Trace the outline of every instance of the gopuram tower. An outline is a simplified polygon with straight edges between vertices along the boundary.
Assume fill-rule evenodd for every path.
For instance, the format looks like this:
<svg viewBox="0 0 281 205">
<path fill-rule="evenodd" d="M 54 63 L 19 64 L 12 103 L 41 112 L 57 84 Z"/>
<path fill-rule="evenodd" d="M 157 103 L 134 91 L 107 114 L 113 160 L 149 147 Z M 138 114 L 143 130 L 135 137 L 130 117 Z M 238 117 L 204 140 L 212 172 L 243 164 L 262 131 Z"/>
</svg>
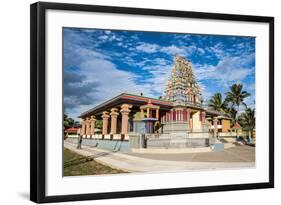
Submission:
<svg viewBox="0 0 281 205">
<path fill-rule="evenodd" d="M 167 83 L 163 98 L 168 101 L 173 102 L 173 108 L 162 117 L 163 133 L 174 134 L 179 135 L 179 133 L 184 133 L 205 132 L 208 128 L 206 124 L 205 118 L 206 114 L 204 109 L 202 105 L 203 101 L 202 97 L 201 90 L 195 78 L 192 68 L 191 62 L 179 56 L 175 56 L 170 78 Z"/>
<path fill-rule="evenodd" d="M 164 96 L 164 99 L 173 102 L 175 106 L 180 105 L 185 106 L 191 104 L 199 106 L 201 106 L 203 101 L 202 98 L 201 90 L 197 82 L 193 73 L 192 66 L 191 62 L 186 60 L 182 57 L 178 56 L 175 56 L 174 60 L 174 64 L 172 70 L 170 78 L 167 83 Z"/>
</svg>

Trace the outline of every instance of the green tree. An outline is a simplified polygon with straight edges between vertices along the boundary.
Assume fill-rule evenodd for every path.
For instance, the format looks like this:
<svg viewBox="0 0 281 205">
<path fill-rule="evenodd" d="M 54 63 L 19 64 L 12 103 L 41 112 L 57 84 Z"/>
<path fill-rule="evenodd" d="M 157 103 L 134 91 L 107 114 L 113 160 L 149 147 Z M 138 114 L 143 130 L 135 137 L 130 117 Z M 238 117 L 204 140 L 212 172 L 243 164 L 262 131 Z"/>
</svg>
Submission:
<svg viewBox="0 0 281 205">
<path fill-rule="evenodd" d="M 75 121 L 71 118 L 67 116 L 69 115 L 65 114 L 64 114 L 64 130 L 71 127 L 74 127 L 75 123 Z"/>
<path fill-rule="evenodd" d="M 227 103 L 226 101 L 222 99 L 222 97 L 221 93 L 215 93 L 211 98 L 209 101 L 208 106 L 214 110 L 220 112 L 225 113 L 225 111 L 227 107 Z"/>
<path fill-rule="evenodd" d="M 246 103 L 244 101 L 249 95 L 250 97 L 250 93 L 243 91 L 243 85 L 241 84 L 234 84 L 230 87 L 230 91 L 226 93 L 226 101 L 230 103 L 232 107 L 236 106 L 237 108 L 237 112 L 239 113 L 241 104 L 245 106 L 246 108 Z"/>
<path fill-rule="evenodd" d="M 237 110 L 233 107 L 227 107 L 225 110 L 228 116 L 232 119 L 231 122 L 231 126 L 232 128 L 235 124 L 237 120 L 236 121 L 237 117 Z"/>
<path fill-rule="evenodd" d="M 252 136 L 253 130 L 255 127 L 255 109 L 247 108 L 246 108 L 244 112 L 239 115 L 238 120 L 239 123 L 243 128 L 244 129 L 248 130 L 248 133 L 250 142 L 251 142 L 251 138 Z"/>
<path fill-rule="evenodd" d="M 99 129 L 102 129 L 102 120 L 96 120 L 96 122 L 95 127 Z"/>
</svg>

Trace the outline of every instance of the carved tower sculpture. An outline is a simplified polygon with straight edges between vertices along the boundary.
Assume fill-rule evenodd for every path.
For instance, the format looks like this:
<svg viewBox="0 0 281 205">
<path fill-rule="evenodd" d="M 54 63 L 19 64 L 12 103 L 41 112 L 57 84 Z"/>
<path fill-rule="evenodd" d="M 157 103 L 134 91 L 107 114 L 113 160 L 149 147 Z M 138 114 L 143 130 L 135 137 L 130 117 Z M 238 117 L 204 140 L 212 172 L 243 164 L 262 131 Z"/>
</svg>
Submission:
<svg viewBox="0 0 281 205">
<path fill-rule="evenodd" d="M 199 106 L 203 103 L 202 97 L 201 90 L 197 82 L 196 81 L 195 76 L 192 69 L 192 65 L 191 62 L 179 56 L 175 56 L 172 70 L 171 75 L 167 83 L 164 95 L 164 99 L 173 102 L 175 106 L 178 105 L 187 106 L 185 105 L 194 104 Z"/>
</svg>

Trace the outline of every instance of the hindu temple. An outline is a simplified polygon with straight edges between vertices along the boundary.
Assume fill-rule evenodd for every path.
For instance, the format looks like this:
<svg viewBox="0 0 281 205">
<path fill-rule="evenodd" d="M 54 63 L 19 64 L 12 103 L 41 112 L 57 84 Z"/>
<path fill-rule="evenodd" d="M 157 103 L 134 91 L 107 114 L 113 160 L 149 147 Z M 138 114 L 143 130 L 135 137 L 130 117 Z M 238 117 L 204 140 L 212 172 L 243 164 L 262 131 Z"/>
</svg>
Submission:
<svg viewBox="0 0 281 205">
<path fill-rule="evenodd" d="M 158 99 L 145 96 L 126 93 L 120 94 L 80 114 L 82 128 L 81 126 L 80 134 L 85 138 L 96 142 L 96 146 L 106 147 L 110 147 L 115 150 L 126 150 L 132 148 L 173 148 L 202 147 L 210 145 L 210 139 L 215 136 L 217 132 L 227 132 L 230 128 L 230 119 L 221 113 L 209 110 L 203 106 L 203 101 L 202 92 L 194 74 L 191 62 L 180 56 L 175 56 L 171 73 L 162 96 Z M 95 128 L 97 119 L 102 122 L 102 128 L 99 132 Z"/>
</svg>

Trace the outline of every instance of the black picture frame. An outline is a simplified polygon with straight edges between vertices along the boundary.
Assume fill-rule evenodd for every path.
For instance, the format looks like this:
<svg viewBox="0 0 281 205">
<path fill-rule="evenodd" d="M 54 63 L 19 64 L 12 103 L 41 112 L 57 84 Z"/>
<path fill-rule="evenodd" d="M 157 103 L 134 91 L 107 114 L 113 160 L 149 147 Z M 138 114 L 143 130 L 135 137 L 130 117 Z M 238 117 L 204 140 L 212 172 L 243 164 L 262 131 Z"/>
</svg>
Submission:
<svg viewBox="0 0 281 205">
<path fill-rule="evenodd" d="M 262 16 L 236 15 L 212 13 L 192 12 L 183 11 L 165 10 L 137 8 L 116 7 L 91 5 L 56 3 L 39 2 L 31 5 L 30 10 L 30 95 L 30 181 L 30 199 L 35 202 L 39 203 L 84 200 L 91 200 L 117 198 L 161 195 L 180 194 L 204 192 L 212 192 L 238 190 L 253 189 L 270 188 L 274 188 L 274 18 Z M 269 131 L 268 135 L 269 139 L 269 181 L 261 183 L 235 184 L 216 186 L 177 188 L 150 190 L 130 191 L 100 193 L 78 194 L 70 195 L 46 196 L 45 184 L 46 168 L 45 162 L 46 140 L 45 116 L 46 114 L 46 98 L 45 94 L 46 82 L 45 78 L 46 70 L 45 65 L 46 61 L 45 57 L 46 13 L 47 9 L 60 10 L 111 13 L 117 13 L 135 15 L 144 15 L 204 19 L 226 20 L 233 21 L 262 22 L 269 24 L 269 106 L 268 110 L 269 116 Z"/>
</svg>

